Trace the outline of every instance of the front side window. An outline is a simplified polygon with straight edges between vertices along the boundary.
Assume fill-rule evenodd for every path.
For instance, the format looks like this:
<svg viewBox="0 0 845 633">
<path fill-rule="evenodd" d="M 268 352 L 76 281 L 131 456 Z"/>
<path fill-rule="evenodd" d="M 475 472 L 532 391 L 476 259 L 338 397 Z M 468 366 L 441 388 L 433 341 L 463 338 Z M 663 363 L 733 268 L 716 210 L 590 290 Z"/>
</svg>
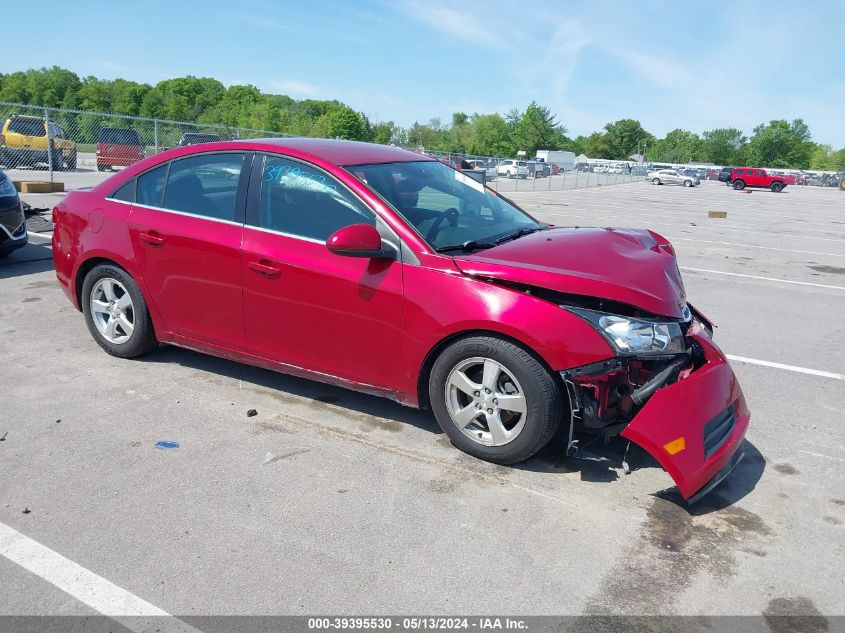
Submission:
<svg viewBox="0 0 845 633">
<path fill-rule="evenodd" d="M 163 208 L 220 220 L 234 221 L 238 185 L 245 157 L 244 153 L 216 153 L 204 154 L 172 161 L 164 194 Z"/>
<path fill-rule="evenodd" d="M 260 227 L 295 236 L 324 241 L 335 231 L 348 225 L 364 223 L 375 225 L 375 215 L 347 191 L 342 185 L 326 174 L 305 164 L 282 158 L 267 156 L 264 161 L 260 199 L 259 222 Z"/>
<path fill-rule="evenodd" d="M 416 161 L 412 162 L 351 166 L 345 168 L 375 191 L 413 226 L 426 242 L 436 250 L 448 251 L 463 248 L 467 250 L 492 246 L 496 240 L 505 238 L 520 230 L 535 230 L 545 227 L 477 181 L 436 161 Z"/>
<path fill-rule="evenodd" d="M 165 179 L 167 172 L 167 164 L 164 164 L 139 176 L 137 180 L 137 184 L 136 199 L 138 204 L 157 207 L 161 207 L 161 200 Z"/>
</svg>

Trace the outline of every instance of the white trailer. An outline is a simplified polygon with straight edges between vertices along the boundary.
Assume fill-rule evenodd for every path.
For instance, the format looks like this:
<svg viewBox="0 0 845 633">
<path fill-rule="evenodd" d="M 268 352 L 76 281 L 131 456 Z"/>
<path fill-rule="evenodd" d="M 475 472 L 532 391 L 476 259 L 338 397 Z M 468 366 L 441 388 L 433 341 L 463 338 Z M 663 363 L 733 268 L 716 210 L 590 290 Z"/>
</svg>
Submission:
<svg viewBox="0 0 845 633">
<path fill-rule="evenodd" d="M 556 163 L 561 169 L 570 170 L 574 169 L 575 163 L 575 153 L 567 151 L 543 150 L 537 150 L 536 155 L 537 160 L 541 160 L 548 163 Z"/>
</svg>

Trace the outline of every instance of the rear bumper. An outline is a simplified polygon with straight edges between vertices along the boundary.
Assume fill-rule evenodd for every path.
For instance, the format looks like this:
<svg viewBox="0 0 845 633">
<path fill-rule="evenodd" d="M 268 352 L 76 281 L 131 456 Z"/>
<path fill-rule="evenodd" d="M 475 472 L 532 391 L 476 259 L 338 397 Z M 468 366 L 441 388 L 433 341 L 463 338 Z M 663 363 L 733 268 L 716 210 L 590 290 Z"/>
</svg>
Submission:
<svg viewBox="0 0 845 633">
<path fill-rule="evenodd" d="M 32 149 L 4 147 L 0 149 L 0 163 L 7 165 L 11 164 L 20 165 L 30 165 L 38 163 L 47 163 L 49 159 L 46 149 Z"/>
<path fill-rule="evenodd" d="M 705 364 L 685 378 L 657 390 L 623 431 L 621 435 L 643 448 L 655 458 L 674 480 L 683 498 L 692 503 L 711 490 L 729 474 L 742 458 L 741 446 L 750 420 L 750 415 L 740 386 L 728 362 L 719 348 L 706 335 L 697 335 L 696 339 L 704 351 Z"/>
</svg>

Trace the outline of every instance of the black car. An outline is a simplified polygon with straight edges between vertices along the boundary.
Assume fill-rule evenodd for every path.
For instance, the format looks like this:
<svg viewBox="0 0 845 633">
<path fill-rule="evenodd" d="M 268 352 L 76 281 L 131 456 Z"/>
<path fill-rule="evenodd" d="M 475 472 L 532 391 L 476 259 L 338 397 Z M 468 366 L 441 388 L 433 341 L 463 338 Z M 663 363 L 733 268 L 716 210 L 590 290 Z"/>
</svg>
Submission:
<svg viewBox="0 0 845 633">
<path fill-rule="evenodd" d="M 178 143 L 179 147 L 197 144 L 206 143 L 219 142 L 222 140 L 219 135 L 211 133 L 184 133 Z"/>
<path fill-rule="evenodd" d="M 733 172 L 734 167 L 723 167 L 719 173 L 718 178 L 719 181 L 730 185 L 731 176 Z"/>
<path fill-rule="evenodd" d="M 17 190 L 11 181 L 4 172 L 0 171 L 0 257 L 7 255 L 13 251 L 26 245 L 28 241 L 28 237 L 24 212 Z"/>
</svg>

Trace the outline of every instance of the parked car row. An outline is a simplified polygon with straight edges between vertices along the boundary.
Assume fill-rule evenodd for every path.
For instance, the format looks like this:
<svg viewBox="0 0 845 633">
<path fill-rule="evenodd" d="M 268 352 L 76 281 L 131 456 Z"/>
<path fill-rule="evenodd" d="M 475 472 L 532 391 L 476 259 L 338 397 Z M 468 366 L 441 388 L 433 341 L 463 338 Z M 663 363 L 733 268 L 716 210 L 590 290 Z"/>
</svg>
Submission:
<svg viewBox="0 0 845 633">
<path fill-rule="evenodd" d="M 6 119 L 0 132 L 0 164 L 9 169 L 24 167 L 35 168 L 49 168 L 57 171 L 77 169 L 78 151 L 77 143 L 70 139 L 63 127 L 42 117 L 14 114 Z M 127 127 L 102 127 L 97 131 L 95 156 L 97 171 L 108 171 L 115 167 L 126 167 L 146 157 L 146 149 L 135 129 Z M 211 133 L 187 132 L 179 139 L 177 146 L 185 146 L 203 143 L 218 142 L 222 140 L 219 135 Z"/>
</svg>

